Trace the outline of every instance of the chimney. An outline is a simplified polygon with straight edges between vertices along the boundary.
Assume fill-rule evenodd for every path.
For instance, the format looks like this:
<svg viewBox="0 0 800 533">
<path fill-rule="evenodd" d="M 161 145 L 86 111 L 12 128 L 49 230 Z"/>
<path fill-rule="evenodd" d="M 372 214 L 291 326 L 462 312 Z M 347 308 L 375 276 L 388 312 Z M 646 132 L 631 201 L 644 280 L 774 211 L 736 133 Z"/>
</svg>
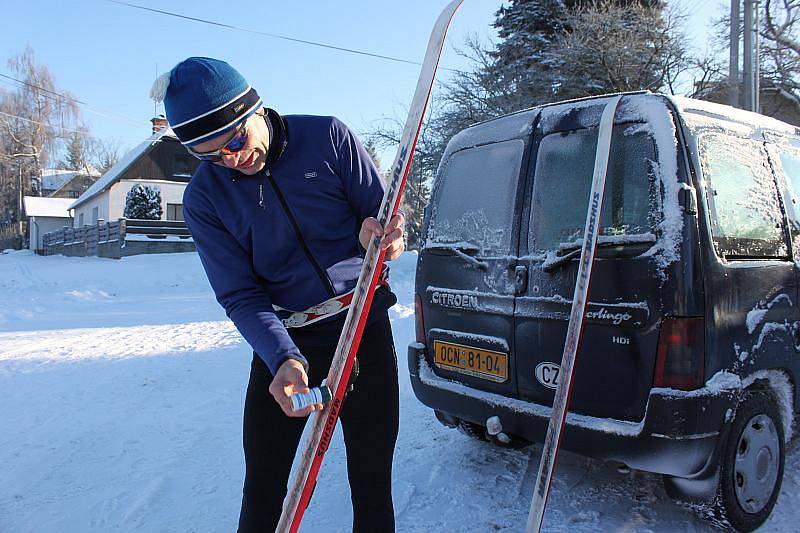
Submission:
<svg viewBox="0 0 800 533">
<path fill-rule="evenodd" d="M 167 121 L 164 115 L 159 115 L 151 119 L 152 127 L 152 134 L 160 133 L 160 132 L 168 127 Z"/>
</svg>

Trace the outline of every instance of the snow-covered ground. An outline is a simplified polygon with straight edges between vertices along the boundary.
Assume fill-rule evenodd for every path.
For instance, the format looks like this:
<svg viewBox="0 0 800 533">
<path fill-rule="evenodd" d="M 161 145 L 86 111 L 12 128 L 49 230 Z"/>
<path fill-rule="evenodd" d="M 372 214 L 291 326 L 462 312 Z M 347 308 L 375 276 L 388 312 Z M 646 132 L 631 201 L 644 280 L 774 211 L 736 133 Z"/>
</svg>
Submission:
<svg viewBox="0 0 800 533">
<path fill-rule="evenodd" d="M 236 530 L 242 482 L 241 417 L 251 353 L 214 299 L 195 253 L 130 257 L 119 261 L 96 258 L 39 257 L 25 251 L 0 255 L 0 533 L 137 531 L 158 532 L 227 532 Z M 407 375 L 405 352 L 414 334 L 412 294 L 415 254 L 407 253 L 392 265 L 392 283 L 400 302 L 391 312 L 401 371 L 401 427 L 395 462 L 394 498 L 399 532 L 478 531 L 519 531 L 524 528 L 540 450 L 538 445 L 519 451 L 497 448 L 440 426 L 431 412 L 415 399 Z M 663 491 L 659 476 L 640 472 L 618 473 L 617 465 L 561 453 L 545 522 L 546 531 L 704 531 L 709 528 L 691 513 L 672 504 Z M 303 531 L 349 532 L 351 517 L 341 435 L 331 445 Z M 782 494 L 765 531 L 796 531 L 800 510 L 800 454 L 793 450 L 788 459 Z"/>
</svg>

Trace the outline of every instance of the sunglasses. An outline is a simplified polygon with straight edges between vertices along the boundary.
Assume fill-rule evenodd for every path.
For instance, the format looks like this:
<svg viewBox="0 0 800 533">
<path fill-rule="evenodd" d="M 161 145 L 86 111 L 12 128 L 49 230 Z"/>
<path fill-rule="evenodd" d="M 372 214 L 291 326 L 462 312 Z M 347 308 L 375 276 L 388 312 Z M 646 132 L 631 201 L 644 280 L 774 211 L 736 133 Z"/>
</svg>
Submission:
<svg viewBox="0 0 800 533">
<path fill-rule="evenodd" d="M 208 152 L 197 152 L 187 146 L 188 151 L 195 157 L 202 161 L 217 162 L 222 161 L 223 156 L 233 154 L 243 149 L 247 141 L 247 129 L 244 122 L 233 134 L 232 136 L 220 149 Z"/>
</svg>

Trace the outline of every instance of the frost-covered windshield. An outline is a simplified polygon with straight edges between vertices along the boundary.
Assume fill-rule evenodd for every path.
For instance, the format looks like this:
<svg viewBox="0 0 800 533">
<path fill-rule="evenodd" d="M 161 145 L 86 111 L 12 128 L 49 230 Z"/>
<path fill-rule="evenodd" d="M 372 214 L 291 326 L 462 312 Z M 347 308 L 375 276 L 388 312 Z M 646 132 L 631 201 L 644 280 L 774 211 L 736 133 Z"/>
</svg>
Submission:
<svg viewBox="0 0 800 533">
<path fill-rule="evenodd" d="M 777 188 L 763 144 L 756 140 L 710 134 L 700 138 L 700 153 L 708 189 L 708 199 L 713 239 L 718 254 L 724 257 L 747 258 L 785 257 L 787 253 L 784 236 L 783 219 Z"/>
<path fill-rule="evenodd" d="M 551 134 L 543 137 L 538 150 L 534 177 L 533 207 L 531 213 L 531 231 L 529 235 L 529 246 L 531 250 L 550 251 L 582 237 L 585 224 L 594 165 L 598 131 L 595 127 Z M 651 206 L 656 204 L 653 165 L 656 159 L 654 141 L 639 124 L 614 128 L 601 217 L 601 236 L 618 237 L 620 243 L 635 242 L 625 236 L 652 234 L 655 222 Z"/>
<path fill-rule="evenodd" d="M 473 245 L 483 251 L 509 252 L 511 229 L 517 184 L 524 150 L 524 142 L 520 140 L 511 140 L 459 151 L 452 155 L 446 162 L 438 182 L 425 246 L 440 245 Z"/>
</svg>

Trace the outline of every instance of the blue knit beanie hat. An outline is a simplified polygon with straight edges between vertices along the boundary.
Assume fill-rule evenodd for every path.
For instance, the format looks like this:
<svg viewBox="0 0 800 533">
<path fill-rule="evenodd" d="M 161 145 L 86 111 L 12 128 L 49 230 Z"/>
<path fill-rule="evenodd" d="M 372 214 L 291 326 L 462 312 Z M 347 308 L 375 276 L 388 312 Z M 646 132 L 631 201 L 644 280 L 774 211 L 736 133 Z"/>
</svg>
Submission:
<svg viewBox="0 0 800 533">
<path fill-rule="evenodd" d="M 240 73 L 224 61 L 202 57 L 191 57 L 177 64 L 172 70 L 156 79 L 149 95 L 157 102 L 163 101 L 168 123 L 183 145 L 191 147 L 232 130 L 239 122 L 256 112 L 262 106 L 262 101 L 257 92 L 247 82 Z"/>
</svg>

